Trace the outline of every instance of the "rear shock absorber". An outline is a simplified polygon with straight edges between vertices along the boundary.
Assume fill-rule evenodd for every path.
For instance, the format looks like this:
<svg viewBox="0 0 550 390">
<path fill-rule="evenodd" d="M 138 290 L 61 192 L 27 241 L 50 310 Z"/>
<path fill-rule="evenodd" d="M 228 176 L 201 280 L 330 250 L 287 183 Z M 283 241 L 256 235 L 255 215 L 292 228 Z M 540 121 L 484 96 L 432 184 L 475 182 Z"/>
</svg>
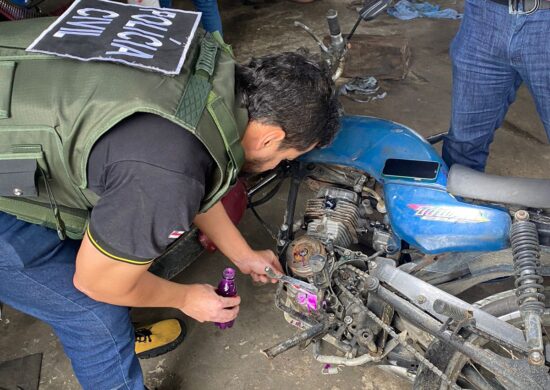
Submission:
<svg viewBox="0 0 550 390">
<path fill-rule="evenodd" d="M 510 238 L 513 254 L 513 261 L 515 272 L 515 282 L 517 301 L 524 324 L 524 329 L 528 350 L 528 360 L 531 365 L 543 365 L 545 361 L 544 347 L 542 335 L 541 318 L 545 308 L 543 278 L 540 274 L 540 249 L 536 225 L 529 221 L 529 213 L 524 210 L 520 210 L 515 213 L 510 233 Z"/>
</svg>

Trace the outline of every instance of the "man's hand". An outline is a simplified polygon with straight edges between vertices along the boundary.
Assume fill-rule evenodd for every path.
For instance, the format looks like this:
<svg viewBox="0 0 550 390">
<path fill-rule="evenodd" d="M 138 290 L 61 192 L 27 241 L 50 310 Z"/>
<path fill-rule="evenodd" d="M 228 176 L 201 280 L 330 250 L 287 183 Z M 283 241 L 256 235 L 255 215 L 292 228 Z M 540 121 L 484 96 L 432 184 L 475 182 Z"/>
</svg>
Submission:
<svg viewBox="0 0 550 390">
<path fill-rule="evenodd" d="M 233 320 L 237 317 L 239 310 L 239 305 L 241 301 L 241 297 L 222 297 L 216 294 L 214 287 L 206 284 L 195 284 L 191 285 L 186 285 L 186 292 L 183 299 L 182 305 L 179 309 L 189 316 L 200 322 L 208 321 L 224 323 Z"/>
<path fill-rule="evenodd" d="M 282 274 L 284 273 L 277 257 L 271 250 L 262 250 L 260 251 L 253 251 L 245 257 L 233 261 L 242 273 L 246 274 L 250 274 L 254 281 L 265 283 L 269 282 L 276 283 L 277 279 L 270 279 L 265 272 L 265 268 L 269 267 L 277 273 Z"/>
<path fill-rule="evenodd" d="M 265 267 L 271 267 L 274 271 L 282 274 L 283 271 L 277 258 L 273 252 L 269 250 L 257 251 L 252 250 L 228 216 L 221 202 L 219 202 L 205 213 L 197 215 L 194 222 L 236 266 L 245 274 L 250 274 L 255 281 L 266 283 L 270 280 L 265 274 Z M 275 283 L 276 279 L 270 281 Z"/>
<path fill-rule="evenodd" d="M 214 287 L 204 284 L 183 285 L 162 279 L 147 271 L 148 266 L 136 265 L 114 260 L 104 255 L 94 247 L 87 236 L 85 236 L 77 256 L 74 283 L 75 287 L 94 300 L 122 306 L 141 307 L 166 307 L 177 308 L 193 318 L 201 322 L 205 321 L 226 322 L 235 319 L 239 311 L 240 297 L 225 298 L 217 295 Z"/>
</svg>

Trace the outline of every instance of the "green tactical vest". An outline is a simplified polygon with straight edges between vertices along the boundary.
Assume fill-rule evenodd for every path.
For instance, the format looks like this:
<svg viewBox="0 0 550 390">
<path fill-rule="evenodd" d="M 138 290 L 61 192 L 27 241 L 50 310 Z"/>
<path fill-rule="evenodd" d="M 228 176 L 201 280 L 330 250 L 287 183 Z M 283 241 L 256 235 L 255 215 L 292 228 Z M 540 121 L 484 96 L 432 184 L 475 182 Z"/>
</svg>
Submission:
<svg viewBox="0 0 550 390">
<path fill-rule="evenodd" d="M 206 147 L 217 166 L 200 211 L 205 211 L 221 198 L 235 181 L 244 160 L 244 154 L 239 142 L 248 121 L 247 111 L 241 107 L 235 96 L 234 70 L 235 64 L 230 47 L 224 44 L 220 36 L 198 34 L 188 52 L 184 67 L 178 76 L 169 76 L 105 62 L 81 62 L 43 54 L 27 53 L 24 49 L 54 20 L 46 18 L 14 22 L 0 22 L 0 209 L 23 220 L 56 229 L 60 237 L 81 238 L 85 230 L 89 213 L 98 200 L 97 195 L 87 189 L 86 167 L 90 151 L 98 139 L 120 121 L 137 112 L 152 113 L 168 119 L 194 134 Z"/>
</svg>

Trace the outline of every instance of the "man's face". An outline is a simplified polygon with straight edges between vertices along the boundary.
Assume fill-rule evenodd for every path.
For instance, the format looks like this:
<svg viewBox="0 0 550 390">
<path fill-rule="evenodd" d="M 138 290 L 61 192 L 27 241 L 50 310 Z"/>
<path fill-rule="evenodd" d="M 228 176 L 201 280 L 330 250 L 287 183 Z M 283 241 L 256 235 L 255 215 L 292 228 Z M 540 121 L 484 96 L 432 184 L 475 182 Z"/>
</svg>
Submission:
<svg viewBox="0 0 550 390">
<path fill-rule="evenodd" d="M 301 155 L 305 153 L 314 148 L 314 144 L 312 147 L 305 151 L 299 151 L 293 148 L 285 148 L 276 151 L 271 154 L 271 156 L 262 157 L 258 156 L 257 157 L 249 156 L 245 159 L 245 163 L 243 167 L 243 172 L 253 173 L 257 173 L 267 171 L 272 169 L 276 167 L 281 161 L 286 160 L 293 160 L 297 158 Z"/>
<path fill-rule="evenodd" d="M 315 147 L 315 144 L 304 150 L 300 150 L 290 147 L 286 147 L 283 143 L 286 134 L 282 128 L 274 125 L 265 124 L 255 121 L 250 121 L 248 125 L 241 143 L 245 153 L 245 163 L 243 167 L 244 172 L 254 173 L 263 172 L 275 168 L 282 160 L 293 160 L 311 150 Z"/>
</svg>

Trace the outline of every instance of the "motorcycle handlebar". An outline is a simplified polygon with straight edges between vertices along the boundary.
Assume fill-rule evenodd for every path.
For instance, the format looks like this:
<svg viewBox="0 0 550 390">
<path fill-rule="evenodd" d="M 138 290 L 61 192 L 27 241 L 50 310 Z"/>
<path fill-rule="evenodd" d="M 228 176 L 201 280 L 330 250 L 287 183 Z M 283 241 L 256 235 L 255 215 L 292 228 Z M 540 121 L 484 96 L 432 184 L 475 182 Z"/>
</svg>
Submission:
<svg viewBox="0 0 550 390">
<path fill-rule="evenodd" d="M 341 34 L 341 30 L 338 18 L 338 13 L 335 9 L 330 9 L 327 13 L 327 14 L 326 18 L 328 23 L 330 34 L 332 36 L 336 36 Z"/>
</svg>

